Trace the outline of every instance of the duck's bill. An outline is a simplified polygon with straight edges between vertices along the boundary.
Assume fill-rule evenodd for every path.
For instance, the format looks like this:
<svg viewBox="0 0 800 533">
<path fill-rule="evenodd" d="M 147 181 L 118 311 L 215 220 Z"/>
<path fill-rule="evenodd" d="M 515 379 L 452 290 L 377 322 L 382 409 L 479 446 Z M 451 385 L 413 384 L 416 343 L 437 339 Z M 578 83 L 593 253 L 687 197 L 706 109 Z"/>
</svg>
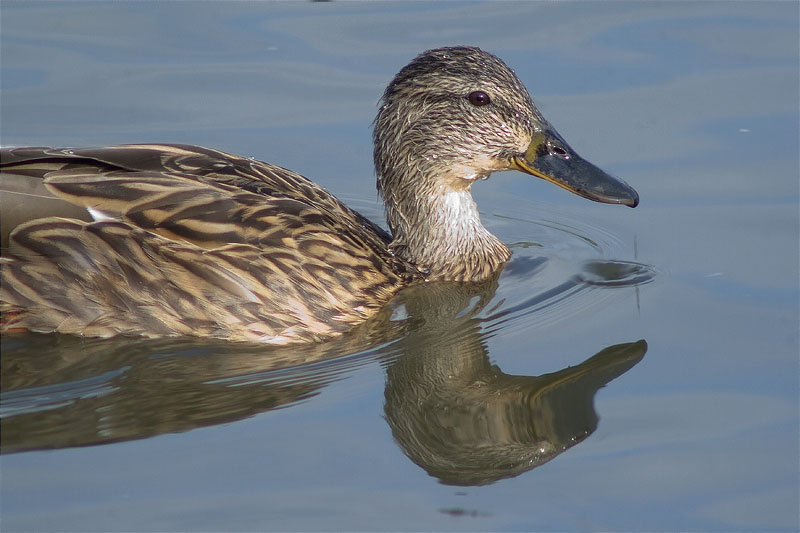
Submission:
<svg viewBox="0 0 800 533">
<path fill-rule="evenodd" d="M 515 168 L 555 184 L 573 193 L 597 202 L 619 204 L 635 207 L 639 204 L 639 197 L 636 191 L 623 181 L 610 175 L 578 155 L 560 136 L 554 129 L 548 129 L 535 135 L 525 154 L 514 159 Z"/>
</svg>

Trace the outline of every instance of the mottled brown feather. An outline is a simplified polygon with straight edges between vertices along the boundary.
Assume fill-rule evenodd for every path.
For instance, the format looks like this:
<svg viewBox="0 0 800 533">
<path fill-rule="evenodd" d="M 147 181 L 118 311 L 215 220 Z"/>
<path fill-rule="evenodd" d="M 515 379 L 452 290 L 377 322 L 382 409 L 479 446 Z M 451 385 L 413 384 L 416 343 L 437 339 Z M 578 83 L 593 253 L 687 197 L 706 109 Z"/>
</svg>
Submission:
<svg viewBox="0 0 800 533">
<path fill-rule="evenodd" d="M 2 261 L 2 330 L 19 328 L 96 336 L 127 334 L 150 336 L 189 335 L 278 343 L 320 340 L 342 332 L 367 319 L 401 287 L 421 277 L 412 265 L 394 258 L 388 250 L 389 236 L 362 216 L 347 208 L 321 187 L 286 169 L 212 150 L 179 145 L 139 145 L 90 150 L 2 150 L 2 171 L 42 179 L 53 196 L 102 214 L 109 219 L 87 222 L 61 218 L 41 218 L 19 225 L 12 233 L 9 249 Z"/>
</svg>

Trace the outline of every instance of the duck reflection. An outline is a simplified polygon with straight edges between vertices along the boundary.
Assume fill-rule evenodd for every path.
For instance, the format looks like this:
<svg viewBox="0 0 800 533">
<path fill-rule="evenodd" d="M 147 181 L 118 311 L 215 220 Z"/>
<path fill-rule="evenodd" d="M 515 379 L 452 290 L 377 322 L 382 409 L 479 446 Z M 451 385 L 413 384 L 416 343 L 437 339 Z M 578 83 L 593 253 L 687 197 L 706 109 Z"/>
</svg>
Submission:
<svg viewBox="0 0 800 533">
<path fill-rule="evenodd" d="M 490 362 L 480 319 L 464 314 L 464 309 L 477 294 L 484 303 L 494 292 L 494 281 L 482 285 L 422 287 L 403 293 L 411 316 L 428 317 L 423 325 L 403 338 L 402 355 L 387 364 L 385 415 L 396 441 L 411 460 L 444 483 L 459 485 L 480 485 L 518 475 L 550 460 L 587 437 L 596 429 L 598 419 L 593 407 L 596 391 L 638 363 L 648 349 L 645 341 L 617 345 L 602 350 L 579 365 L 541 376 L 517 376 L 506 374 Z M 473 315 L 483 307 L 480 303 L 471 307 Z"/>
<path fill-rule="evenodd" d="M 607 347 L 577 366 L 541 376 L 509 376 L 490 362 L 486 342 L 507 312 L 486 311 L 498 285 L 496 277 L 480 284 L 430 283 L 404 290 L 376 319 L 337 341 L 318 345 L 273 348 L 189 339 L 132 340 L 91 340 L 55 335 L 7 335 L 2 338 L 0 421 L 2 453 L 98 444 L 142 438 L 234 421 L 310 399 L 326 386 L 357 366 L 380 360 L 386 369 L 385 417 L 398 444 L 409 458 L 441 482 L 460 485 L 484 484 L 525 472 L 549 460 L 591 434 L 598 424 L 592 401 L 597 390 L 636 364 L 648 349 L 644 341 Z"/>
<path fill-rule="evenodd" d="M 424 316 L 433 310 L 436 317 L 402 339 L 404 354 L 388 364 L 385 394 L 385 413 L 395 439 L 410 459 L 444 483 L 458 485 L 479 485 L 518 475 L 550 460 L 587 437 L 596 429 L 598 420 L 593 404 L 596 391 L 643 359 L 647 347 L 645 341 L 617 345 L 602 350 L 579 365 L 541 376 L 520 376 L 506 374 L 490 362 L 480 324 L 482 320 L 463 315 L 463 305 L 476 294 L 494 293 L 492 283 L 467 291 L 462 287 L 421 288 L 416 294 L 405 293 L 413 316 Z M 451 304 L 449 309 L 432 303 L 436 301 Z"/>
</svg>

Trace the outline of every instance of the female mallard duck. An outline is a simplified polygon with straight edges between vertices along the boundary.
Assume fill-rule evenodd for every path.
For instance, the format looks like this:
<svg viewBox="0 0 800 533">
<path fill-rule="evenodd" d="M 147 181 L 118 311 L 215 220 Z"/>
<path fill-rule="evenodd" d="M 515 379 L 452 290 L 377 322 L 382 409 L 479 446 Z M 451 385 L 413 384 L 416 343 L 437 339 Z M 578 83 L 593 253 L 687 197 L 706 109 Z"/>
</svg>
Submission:
<svg viewBox="0 0 800 533">
<path fill-rule="evenodd" d="M 13 226 L 1 264 L 1 331 L 26 330 L 108 337 L 120 334 L 149 336 L 189 335 L 280 344 L 321 340 L 339 334 L 366 320 L 404 286 L 428 280 L 478 281 L 495 274 L 510 257 L 510 250 L 483 227 L 470 192 L 471 184 L 495 171 L 515 169 L 540 177 L 591 200 L 636 206 L 639 198 L 633 189 L 579 157 L 540 114 L 520 80 L 500 59 L 475 47 L 454 47 L 425 51 L 397 74 L 383 95 L 374 130 L 374 161 L 391 235 L 340 202 L 329 192 L 298 174 L 278 166 L 199 147 L 176 145 L 132 145 L 95 149 L 14 148 L 2 150 L 4 224 Z M 55 206 L 18 225 L 10 222 L 22 205 L 15 192 L 46 198 Z"/>
</svg>

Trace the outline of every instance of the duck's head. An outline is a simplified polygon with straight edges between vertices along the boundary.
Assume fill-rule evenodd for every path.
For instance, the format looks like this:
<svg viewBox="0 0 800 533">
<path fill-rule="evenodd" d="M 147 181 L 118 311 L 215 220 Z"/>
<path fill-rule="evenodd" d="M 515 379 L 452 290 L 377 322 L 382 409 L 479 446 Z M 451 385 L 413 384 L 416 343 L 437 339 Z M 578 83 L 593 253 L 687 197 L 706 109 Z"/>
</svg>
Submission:
<svg viewBox="0 0 800 533">
<path fill-rule="evenodd" d="M 386 89 L 375 124 L 374 153 L 379 189 L 387 205 L 387 218 L 399 247 L 421 248 L 425 242 L 414 244 L 415 234 L 434 230 L 422 228 L 440 223 L 452 225 L 457 217 L 441 216 L 430 210 L 441 210 L 449 205 L 462 204 L 453 209 L 463 211 L 466 200 L 456 201 L 459 193 L 468 193 L 472 182 L 499 170 L 519 170 L 554 183 L 574 193 L 595 201 L 620 204 L 636 207 L 639 197 L 631 187 L 580 157 L 545 119 L 533 103 L 525 87 L 511 69 L 497 57 L 474 47 L 449 47 L 426 51 L 418 56 L 398 73 Z M 411 257 L 419 261 L 420 249 Z M 424 235 L 435 240 L 436 235 Z"/>
</svg>

